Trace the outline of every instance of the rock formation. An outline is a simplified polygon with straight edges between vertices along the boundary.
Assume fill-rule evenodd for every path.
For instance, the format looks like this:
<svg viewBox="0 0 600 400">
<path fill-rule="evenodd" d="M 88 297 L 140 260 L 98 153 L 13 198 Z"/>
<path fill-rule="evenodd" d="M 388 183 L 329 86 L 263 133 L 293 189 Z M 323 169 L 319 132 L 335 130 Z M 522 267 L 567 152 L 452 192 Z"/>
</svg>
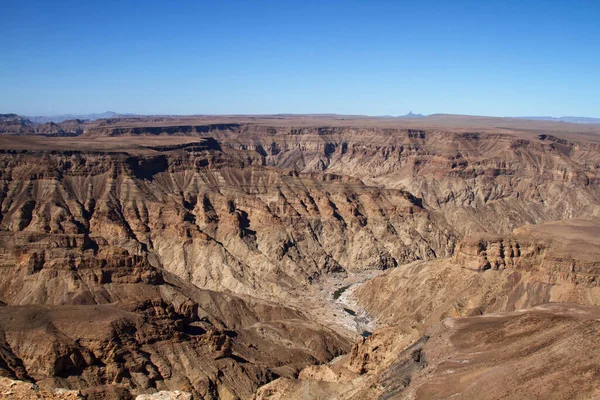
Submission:
<svg viewBox="0 0 600 400">
<path fill-rule="evenodd" d="M 470 385 L 492 384 L 491 397 L 595 395 L 593 363 L 587 361 L 585 337 L 597 338 L 595 309 L 568 305 L 537 307 L 556 302 L 600 306 L 600 145 L 590 125 L 575 131 L 548 122 L 520 128 L 505 120 L 506 130 L 475 119 L 472 126 L 443 125 L 437 119 L 365 120 L 328 120 L 317 118 L 191 118 L 133 117 L 37 124 L 15 115 L 1 115 L 0 120 L 0 334 L 0 374 L 7 385 L 40 398 L 145 398 L 191 395 L 195 398 L 295 398 L 305 393 L 328 398 L 429 398 L 472 395 Z M 586 376 L 579 390 L 546 392 L 542 387 L 552 376 L 569 379 L 571 369 Z M 538 366 L 571 351 L 572 366 L 541 373 Z M 528 364 L 531 377 L 520 381 L 510 371 Z M 499 370 L 497 385 L 477 375 L 492 368 Z M 519 331 L 514 344 L 493 333 Z M 461 376 L 460 385 L 444 375 L 451 369 Z M 446 357 L 469 361 L 450 369 Z M 488 358 L 459 358 L 479 350 Z M 375 333 L 352 328 L 379 325 Z M 580 340 L 567 347 L 568 335 Z"/>
<path fill-rule="evenodd" d="M 524 226 L 515 230 L 513 234 L 503 237 L 486 234 L 468 237 L 459 243 L 453 257 L 404 265 L 373 279 L 357 289 L 354 293 L 361 305 L 372 315 L 389 324 L 405 323 L 411 326 L 418 324 L 430 325 L 446 317 L 479 315 L 488 312 L 511 311 L 551 302 L 569 302 L 600 306 L 600 219 L 575 220 Z"/>
</svg>

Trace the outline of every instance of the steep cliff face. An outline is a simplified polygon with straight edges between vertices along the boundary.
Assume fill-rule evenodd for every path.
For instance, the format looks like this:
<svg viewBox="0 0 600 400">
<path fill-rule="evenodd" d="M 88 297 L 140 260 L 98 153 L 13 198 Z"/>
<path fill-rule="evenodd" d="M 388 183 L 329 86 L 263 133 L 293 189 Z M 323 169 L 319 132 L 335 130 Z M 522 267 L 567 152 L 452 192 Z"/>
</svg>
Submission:
<svg viewBox="0 0 600 400">
<path fill-rule="evenodd" d="M 430 210 L 438 210 L 459 234 L 486 232 L 505 234 L 524 223 L 536 223 L 594 215 L 600 215 L 599 201 L 600 165 L 600 144 L 581 141 L 572 141 L 549 134 L 531 135 L 520 135 L 483 132 L 463 132 L 435 130 L 378 128 L 269 126 L 254 124 L 207 125 L 193 129 L 220 141 L 223 147 L 243 152 L 249 163 L 309 173 L 325 173 L 357 177 L 370 186 L 405 190 L 422 201 Z M 174 135 L 180 127 L 168 127 Z M 140 134 L 149 134 L 143 129 L 137 128 Z M 129 136 L 135 133 L 126 131 Z"/>
<path fill-rule="evenodd" d="M 263 163 L 303 171 L 321 171 L 358 177 L 368 184 L 406 190 L 421 199 L 428 208 L 440 211 L 457 232 L 464 234 L 486 232 L 505 234 L 524 223 L 535 223 L 600 214 L 598 206 L 600 174 L 599 144 L 574 142 L 546 135 L 525 139 L 500 134 L 402 130 L 373 130 L 342 128 L 332 129 L 326 132 L 302 130 L 303 136 L 296 136 L 289 133 L 254 142 L 253 146 L 264 151 Z M 233 141 L 228 145 L 241 146 Z"/>
<path fill-rule="evenodd" d="M 536 223 L 600 214 L 599 204 L 600 160 L 598 143 L 567 139 L 553 134 L 509 133 L 482 131 L 337 126 L 291 125 L 239 122 L 177 124 L 178 121 L 109 119 L 89 124 L 77 124 L 73 121 L 67 121 L 57 128 L 36 126 L 40 134 L 59 134 L 58 128 L 67 134 L 86 131 L 81 136 L 95 139 L 145 137 L 210 137 L 218 140 L 224 149 L 243 158 L 244 165 L 266 166 L 306 173 L 327 173 L 359 178 L 367 185 L 407 191 L 422 201 L 427 208 L 440 211 L 458 233 L 467 234 L 483 231 L 504 234 L 525 223 Z"/>
<path fill-rule="evenodd" d="M 78 154 L 6 155 L 3 160 L 2 199 L 0 229 L 11 232 L 87 235 L 135 254 L 153 253 L 165 269 L 201 287 L 264 296 L 275 296 L 284 292 L 286 286 L 305 285 L 327 273 L 373 269 L 384 269 L 415 260 L 452 254 L 455 237 L 444 220 L 424 209 L 417 198 L 400 190 L 368 187 L 355 179 L 323 174 L 302 174 L 244 165 L 244 160 L 217 150 L 203 150 L 198 152 L 148 157 L 137 157 L 115 154 L 106 155 Z"/>
</svg>

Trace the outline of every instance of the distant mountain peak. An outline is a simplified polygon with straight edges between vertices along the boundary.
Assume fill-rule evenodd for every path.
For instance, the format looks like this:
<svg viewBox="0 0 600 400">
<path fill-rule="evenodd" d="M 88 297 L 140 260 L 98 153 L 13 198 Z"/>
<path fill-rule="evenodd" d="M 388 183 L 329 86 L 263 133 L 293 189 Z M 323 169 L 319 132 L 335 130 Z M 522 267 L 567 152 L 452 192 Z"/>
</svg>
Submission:
<svg viewBox="0 0 600 400">
<path fill-rule="evenodd" d="M 426 118 L 426 116 L 422 114 L 418 113 L 416 114 L 411 111 L 408 112 L 410 113 L 400 116 L 396 117 L 399 118 Z"/>
</svg>

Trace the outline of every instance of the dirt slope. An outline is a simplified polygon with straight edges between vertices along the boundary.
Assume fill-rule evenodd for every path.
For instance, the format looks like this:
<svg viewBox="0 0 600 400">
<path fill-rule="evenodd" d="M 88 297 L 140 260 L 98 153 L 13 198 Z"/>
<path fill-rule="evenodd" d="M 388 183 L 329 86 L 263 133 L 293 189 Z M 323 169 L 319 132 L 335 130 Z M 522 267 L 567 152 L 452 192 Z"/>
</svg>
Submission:
<svg viewBox="0 0 600 400">
<path fill-rule="evenodd" d="M 433 326 L 422 336 L 399 352 L 385 356 L 380 354 L 390 350 L 387 333 L 375 334 L 354 348 L 351 355 L 327 366 L 314 368 L 308 373 L 302 372 L 299 379 L 281 378 L 259 389 L 255 399 L 303 399 L 316 398 L 349 399 L 373 398 L 386 399 L 496 399 L 500 398 L 521 399 L 537 398 L 556 399 L 590 399 L 600 395 L 600 367 L 597 362 L 600 350 L 597 338 L 600 333 L 600 314 L 597 307 L 586 307 L 573 304 L 557 303 L 519 311 L 464 318 L 451 318 Z M 393 336 L 397 339 L 403 336 L 400 330 Z M 380 357 L 370 364 L 370 358 Z"/>
</svg>

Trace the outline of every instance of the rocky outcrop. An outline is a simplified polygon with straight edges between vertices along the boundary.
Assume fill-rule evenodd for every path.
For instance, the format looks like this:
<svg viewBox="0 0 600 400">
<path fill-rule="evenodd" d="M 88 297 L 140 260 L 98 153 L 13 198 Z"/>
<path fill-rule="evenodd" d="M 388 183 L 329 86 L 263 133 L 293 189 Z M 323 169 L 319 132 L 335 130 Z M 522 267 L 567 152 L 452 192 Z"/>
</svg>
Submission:
<svg viewBox="0 0 600 400">
<path fill-rule="evenodd" d="M 569 283 L 591 287 L 600 285 L 600 262 L 598 233 L 600 233 L 600 220 L 596 219 L 583 220 L 575 219 L 573 220 L 519 227 L 511 236 L 503 237 L 484 235 L 468 237 L 459 244 L 453 257 L 454 262 L 464 267 L 479 270 L 495 269 L 494 270 L 512 269 L 519 271 L 531 272 L 537 281 L 549 284 L 560 284 Z"/>
<path fill-rule="evenodd" d="M 376 317 L 383 323 L 427 327 L 448 316 L 468 316 L 489 312 L 510 311 L 551 302 L 572 302 L 591 305 L 600 305 L 600 290 L 599 247 L 600 219 L 586 220 L 573 220 L 529 226 L 517 229 L 513 234 L 503 238 L 487 235 L 470 237 L 460 242 L 452 258 L 423 262 L 417 262 L 403 266 L 375 278 L 355 290 L 354 294 L 357 300 L 371 315 Z"/>
<path fill-rule="evenodd" d="M 49 391 L 42 390 L 37 385 L 27 382 L 0 377 L 0 396 L 5 399 L 22 400 L 42 399 L 43 400 L 83 400 L 84 398 L 79 391 L 59 388 Z"/>
<path fill-rule="evenodd" d="M 192 397 L 190 393 L 178 391 L 161 391 L 155 394 L 143 395 L 138 395 L 135 400 L 192 400 Z"/>
</svg>

